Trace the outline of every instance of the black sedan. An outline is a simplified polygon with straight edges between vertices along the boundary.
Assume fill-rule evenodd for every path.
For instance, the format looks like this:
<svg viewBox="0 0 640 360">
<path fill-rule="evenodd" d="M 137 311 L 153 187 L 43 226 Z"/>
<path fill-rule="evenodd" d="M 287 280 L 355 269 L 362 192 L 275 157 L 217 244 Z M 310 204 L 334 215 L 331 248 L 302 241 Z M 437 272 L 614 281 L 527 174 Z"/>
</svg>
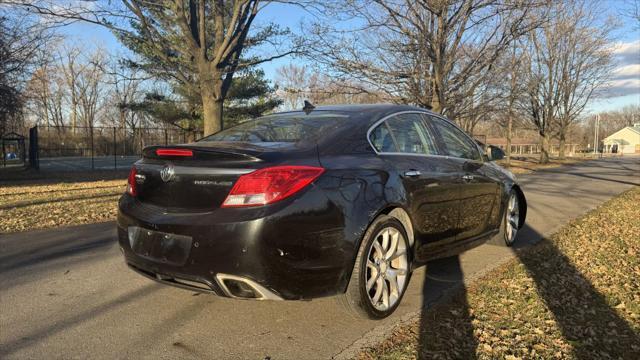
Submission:
<svg viewBox="0 0 640 360">
<path fill-rule="evenodd" d="M 408 285 L 412 271 L 430 260 L 455 254 L 487 241 L 506 246 L 512 245 L 525 220 L 526 204 L 524 195 L 513 175 L 491 161 L 502 154 L 495 148 L 487 154 L 474 140 L 442 116 L 416 107 L 393 105 L 352 105 L 320 107 L 265 116 L 228 129 L 190 144 L 148 147 L 130 172 L 127 191 L 119 203 L 118 228 L 119 242 L 129 268 L 156 281 L 188 289 L 241 299 L 307 299 L 336 295 L 352 311 L 371 318 L 383 318 L 392 313 L 398 305 Z"/>
</svg>

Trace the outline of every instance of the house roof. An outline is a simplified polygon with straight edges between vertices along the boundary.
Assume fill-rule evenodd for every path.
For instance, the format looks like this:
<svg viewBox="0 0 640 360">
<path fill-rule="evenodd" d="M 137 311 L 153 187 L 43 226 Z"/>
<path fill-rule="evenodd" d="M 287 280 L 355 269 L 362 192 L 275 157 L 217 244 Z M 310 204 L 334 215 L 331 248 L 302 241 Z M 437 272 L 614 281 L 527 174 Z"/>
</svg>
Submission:
<svg viewBox="0 0 640 360">
<path fill-rule="evenodd" d="M 619 135 L 618 134 L 628 129 L 637 134 L 640 135 L 640 128 L 636 127 L 628 126 L 617 131 L 603 139 L 603 141 L 616 139 L 615 138 Z"/>
</svg>

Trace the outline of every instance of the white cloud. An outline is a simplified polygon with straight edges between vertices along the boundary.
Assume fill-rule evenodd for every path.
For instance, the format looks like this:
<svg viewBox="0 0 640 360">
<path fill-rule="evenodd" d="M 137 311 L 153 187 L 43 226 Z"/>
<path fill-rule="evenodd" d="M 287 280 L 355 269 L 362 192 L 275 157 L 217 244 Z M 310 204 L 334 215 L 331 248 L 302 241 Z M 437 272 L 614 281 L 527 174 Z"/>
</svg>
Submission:
<svg viewBox="0 0 640 360">
<path fill-rule="evenodd" d="M 640 79 L 627 79 L 625 80 L 614 80 L 610 81 L 606 90 L 607 97 L 615 97 L 636 94 L 640 94 Z"/>
<path fill-rule="evenodd" d="M 619 43 L 615 45 L 613 53 L 618 59 L 622 65 L 631 64 L 636 64 L 640 63 L 640 40 L 624 43 Z"/>
<path fill-rule="evenodd" d="M 622 66 L 615 69 L 614 72 L 614 76 L 617 78 L 621 78 L 630 79 L 637 78 L 640 73 L 640 62 L 639 64 L 635 64 Z"/>
<path fill-rule="evenodd" d="M 640 40 L 626 43 L 620 43 L 616 44 L 613 51 L 617 67 L 613 70 L 612 79 L 607 85 L 606 94 L 611 97 L 623 96 L 633 94 L 640 94 Z"/>
</svg>

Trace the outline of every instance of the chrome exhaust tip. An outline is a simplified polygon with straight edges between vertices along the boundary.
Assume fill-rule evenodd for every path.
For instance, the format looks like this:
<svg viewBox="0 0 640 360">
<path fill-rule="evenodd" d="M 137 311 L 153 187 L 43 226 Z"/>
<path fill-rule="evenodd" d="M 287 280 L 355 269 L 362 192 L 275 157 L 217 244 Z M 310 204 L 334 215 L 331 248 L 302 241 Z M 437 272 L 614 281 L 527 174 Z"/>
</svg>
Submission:
<svg viewBox="0 0 640 360">
<path fill-rule="evenodd" d="M 228 274 L 218 273 L 216 279 L 220 288 L 224 291 L 226 295 L 232 298 L 242 299 L 265 300 L 283 300 L 281 297 L 252 280 L 242 277 Z"/>
</svg>

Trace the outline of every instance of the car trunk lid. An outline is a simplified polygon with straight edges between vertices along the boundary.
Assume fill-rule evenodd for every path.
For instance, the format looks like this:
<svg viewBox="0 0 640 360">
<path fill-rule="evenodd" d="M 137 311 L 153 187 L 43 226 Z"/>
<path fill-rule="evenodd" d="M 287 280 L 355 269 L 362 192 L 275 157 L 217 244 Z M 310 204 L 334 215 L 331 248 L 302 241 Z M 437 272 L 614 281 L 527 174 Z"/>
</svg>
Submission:
<svg viewBox="0 0 640 360">
<path fill-rule="evenodd" d="M 138 176 L 136 180 L 137 197 L 140 202 L 159 206 L 171 211 L 209 211 L 219 207 L 229 193 L 235 182 L 240 176 L 276 163 L 281 158 L 278 154 L 284 151 L 301 154 L 308 154 L 309 149 L 304 151 L 296 150 L 294 145 L 286 143 L 269 143 L 260 145 L 249 143 L 204 143 L 170 146 L 153 146 L 145 148 L 142 161 L 136 164 Z"/>
</svg>

